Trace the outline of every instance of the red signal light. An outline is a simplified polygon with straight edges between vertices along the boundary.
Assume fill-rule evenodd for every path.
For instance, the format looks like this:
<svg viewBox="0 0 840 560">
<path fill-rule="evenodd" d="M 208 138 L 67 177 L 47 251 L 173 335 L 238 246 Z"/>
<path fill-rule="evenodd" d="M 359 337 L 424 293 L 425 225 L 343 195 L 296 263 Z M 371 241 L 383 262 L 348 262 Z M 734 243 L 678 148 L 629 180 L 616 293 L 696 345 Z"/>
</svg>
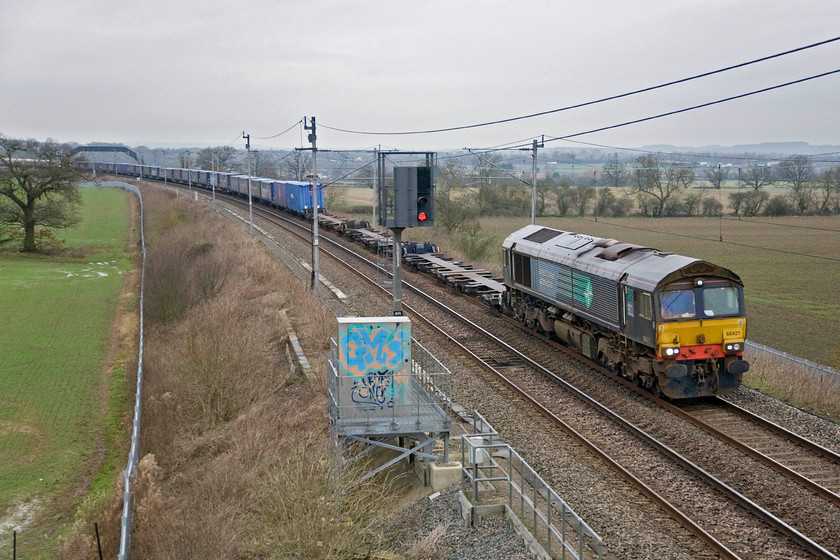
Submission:
<svg viewBox="0 0 840 560">
<path fill-rule="evenodd" d="M 422 222 L 427 220 L 427 214 L 424 212 L 420 212 L 418 215 L 418 220 Z"/>
</svg>

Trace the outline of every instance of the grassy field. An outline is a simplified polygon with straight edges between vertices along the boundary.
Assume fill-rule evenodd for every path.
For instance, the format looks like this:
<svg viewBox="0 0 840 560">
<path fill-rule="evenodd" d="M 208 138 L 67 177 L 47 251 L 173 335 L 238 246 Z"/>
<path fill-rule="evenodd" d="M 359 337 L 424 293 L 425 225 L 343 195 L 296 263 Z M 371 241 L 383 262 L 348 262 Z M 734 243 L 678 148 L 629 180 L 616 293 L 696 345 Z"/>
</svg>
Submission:
<svg viewBox="0 0 840 560">
<path fill-rule="evenodd" d="M 120 382 L 111 380 L 103 370 L 109 347 L 109 337 L 123 284 L 123 274 L 131 268 L 131 256 L 127 253 L 130 216 L 129 194 L 117 189 L 82 189 L 81 223 L 72 229 L 56 231 L 56 237 L 65 239 L 64 256 L 25 255 L 7 251 L 0 253 L 0 309 L 4 310 L 0 336 L 0 522 L 14 515 L 15 510 L 33 502 L 47 509 L 64 509 L 84 494 L 108 458 L 104 435 L 114 390 L 119 393 Z"/>
<path fill-rule="evenodd" d="M 537 223 L 556 228 L 635 243 L 706 260 L 729 268 L 741 276 L 745 284 L 748 316 L 748 336 L 752 340 L 813 361 L 835 367 L 840 366 L 840 293 L 835 287 L 840 276 L 840 216 L 765 218 L 620 218 L 595 219 L 589 216 L 584 218 L 538 218 Z M 492 246 L 501 247 L 502 242 L 509 233 L 529 223 L 530 217 L 516 218 L 481 218 L 483 233 L 494 238 Z M 369 205 L 371 191 L 366 189 L 348 189 L 345 198 L 348 205 Z M 404 231 L 404 239 L 423 240 L 434 237 L 438 233 L 418 228 Z M 489 261 L 480 265 L 501 273 L 501 250 L 491 254 Z M 781 187 L 767 190 L 773 195 L 785 192 Z M 725 204 L 728 192 L 725 188 L 721 196 Z"/>
</svg>

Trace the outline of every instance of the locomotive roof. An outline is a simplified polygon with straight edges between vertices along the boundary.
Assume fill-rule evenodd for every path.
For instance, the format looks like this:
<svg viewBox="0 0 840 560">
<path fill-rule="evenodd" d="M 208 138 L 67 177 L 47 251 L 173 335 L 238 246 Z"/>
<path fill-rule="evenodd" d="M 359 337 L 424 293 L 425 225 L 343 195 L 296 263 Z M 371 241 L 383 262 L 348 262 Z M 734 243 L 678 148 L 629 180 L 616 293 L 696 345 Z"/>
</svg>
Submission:
<svg viewBox="0 0 840 560">
<path fill-rule="evenodd" d="M 502 245 L 506 250 L 514 246 L 517 252 L 541 259 L 560 263 L 570 267 L 616 281 L 620 280 L 630 286 L 651 292 L 658 286 L 683 278 L 698 276 L 712 276 L 728 278 L 740 283 L 740 277 L 727 269 L 695 258 L 659 251 L 655 249 L 638 245 L 535 225 L 528 225 L 510 234 Z"/>
</svg>

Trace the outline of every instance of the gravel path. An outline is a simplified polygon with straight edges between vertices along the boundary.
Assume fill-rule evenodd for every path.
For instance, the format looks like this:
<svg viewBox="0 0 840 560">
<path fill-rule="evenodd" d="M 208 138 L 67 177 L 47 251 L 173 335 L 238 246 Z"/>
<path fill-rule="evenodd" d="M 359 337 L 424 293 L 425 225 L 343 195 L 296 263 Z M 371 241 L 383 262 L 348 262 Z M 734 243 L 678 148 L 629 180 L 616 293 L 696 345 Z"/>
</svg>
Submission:
<svg viewBox="0 0 840 560">
<path fill-rule="evenodd" d="M 409 506 L 396 518 L 388 529 L 389 538 L 387 542 L 388 548 L 399 552 L 408 560 L 430 559 L 449 560 L 477 560 L 498 559 L 523 560 L 531 558 L 523 542 L 503 516 L 488 517 L 475 527 L 467 529 L 461 516 L 458 495 L 459 487 L 455 485 L 443 490 L 435 499 L 425 498 Z"/>
</svg>

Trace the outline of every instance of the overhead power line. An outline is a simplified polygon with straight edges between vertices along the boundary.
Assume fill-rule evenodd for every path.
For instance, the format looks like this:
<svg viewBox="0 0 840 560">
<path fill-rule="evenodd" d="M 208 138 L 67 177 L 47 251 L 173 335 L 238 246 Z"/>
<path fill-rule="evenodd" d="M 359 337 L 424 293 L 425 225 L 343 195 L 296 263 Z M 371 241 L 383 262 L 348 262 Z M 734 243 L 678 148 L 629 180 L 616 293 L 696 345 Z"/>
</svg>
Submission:
<svg viewBox="0 0 840 560">
<path fill-rule="evenodd" d="M 254 139 L 262 140 L 266 140 L 276 138 L 283 135 L 287 133 L 299 125 L 303 121 L 301 119 L 282 132 L 271 136 L 265 137 L 259 137 L 253 136 Z"/>
<path fill-rule="evenodd" d="M 721 99 L 655 115 L 589 130 L 551 138 L 546 138 L 545 142 L 565 141 L 576 137 L 595 133 L 661 118 L 743 98 L 773 90 L 840 73 L 840 69 L 834 70 L 788 82 Z M 519 144 L 510 144 L 503 148 L 485 149 L 481 151 L 488 152 L 524 148 L 527 144 Z"/>
<path fill-rule="evenodd" d="M 751 96 L 773 90 L 840 73 L 840 69 L 836 69 L 831 71 L 784 83 L 705 103 L 671 111 L 603 127 L 552 138 L 546 138 L 544 142 L 552 142 L 564 140 L 603 131 L 627 126 L 678 114 Z M 511 144 L 501 148 L 485 149 L 481 151 L 488 152 L 523 148 L 528 144 Z"/>
<path fill-rule="evenodd" d="M 697 105 L 625 122 L 553 138 L 546 138 L 545 142 L 550 142 L 567 139 L 612 129 L 618 128 L 665 117 L 739 99 L 773 90 L 840 73 L 840 69 L 834 70 L 773 86 Z M 510 146 L 508 149 L 520 147 L 524 147 L 525 143 L 519 146 Z"/>
<path fill-rule="evenodd" d="M 406 131 L 363 131 L 344 129 L 320 124 L 324 128 L 338 132 L 365 135 L 414 135 L 447 132 L 476 128 L 507 123 L 556 113 L 584 107 L 651 91 L 744 67 L 831 43 L 840 40 L 840 36 L 830 39 L 767 56 L 719 69 L 676 80 L 658 85 L 578 104 L 540 112 L 503 119 L 474 124 L 428 130 Z"/>
</svg>

